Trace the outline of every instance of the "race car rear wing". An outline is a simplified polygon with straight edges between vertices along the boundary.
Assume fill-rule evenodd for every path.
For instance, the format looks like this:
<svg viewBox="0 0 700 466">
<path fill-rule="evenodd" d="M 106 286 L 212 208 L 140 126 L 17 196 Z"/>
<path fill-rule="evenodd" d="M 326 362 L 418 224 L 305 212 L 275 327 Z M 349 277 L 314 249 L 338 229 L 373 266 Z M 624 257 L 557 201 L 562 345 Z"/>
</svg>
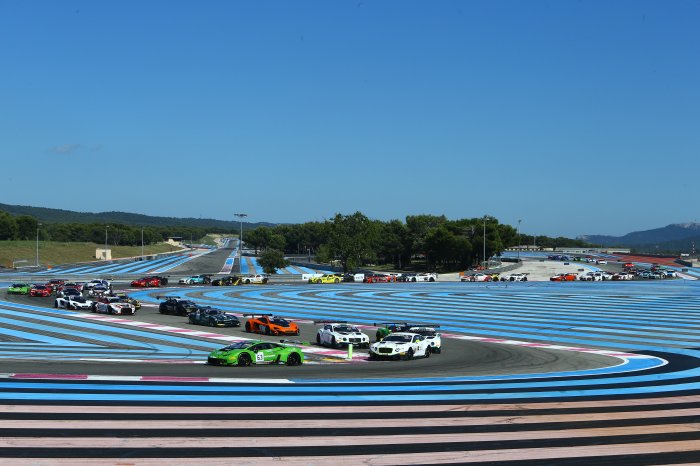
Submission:
<svg viewBox="0 0 700 466">
<path fill-rule="evenodd" d="M 318 325 L 319 324 L 346 324 L 349 322 L 345 321 L 327 320 L 314 320 L 313 323 Z"/>
<path fill-rule="evenodd" d="M 167 299 L 165 300 L 172 299 L 181 299 L 181 297 L 180 296 L 170 295 L 160 295 L 156 296 L 156 299 Z"/>
<path fill-rule="evenodd" d="M 241 315 L 245 317 L 248 316 L 254 317 L 255 316 L 273 316 L 273 314 L 271 313 L 245 313 L 247 314 L 243 314 Z"/>
</svg>

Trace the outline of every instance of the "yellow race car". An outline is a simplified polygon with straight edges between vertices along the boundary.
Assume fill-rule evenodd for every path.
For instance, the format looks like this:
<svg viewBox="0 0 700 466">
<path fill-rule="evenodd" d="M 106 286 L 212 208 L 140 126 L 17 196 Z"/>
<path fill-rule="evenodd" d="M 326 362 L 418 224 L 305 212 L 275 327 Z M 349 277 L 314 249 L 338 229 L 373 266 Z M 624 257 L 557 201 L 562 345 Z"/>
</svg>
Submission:
<svg viewBox="0 0 700 466">
<path fill-rule="evenodd" d="M 323 284 L 332 283 L 334 284 L 342 282 L 342 276 L 335 274 L 325 274 L 309 278 L 309 283 L 314 284 Z"/>
</svg>

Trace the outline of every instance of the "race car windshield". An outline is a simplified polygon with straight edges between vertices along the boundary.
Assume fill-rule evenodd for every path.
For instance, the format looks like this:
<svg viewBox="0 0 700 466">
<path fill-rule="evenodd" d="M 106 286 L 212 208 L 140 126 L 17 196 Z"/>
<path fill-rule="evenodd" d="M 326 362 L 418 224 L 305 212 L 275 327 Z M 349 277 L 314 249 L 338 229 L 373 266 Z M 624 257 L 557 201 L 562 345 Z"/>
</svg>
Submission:
<svg viewBox="0 0 700 466">
<path fill-rule="evenodd" d="M 345 325 L 341 326 L 336 326 L 335 329 L 338 332 L 358 332 L 360 331 L 356 327 Z"/>
<path fill-rule="evenodd" d="M 12 287 L 15 288 L 20 288 L 26 286 L 22 284 L 13 284 Z"/>
<path fill-rule="evenodd" d="M 390 335 L 386 337 L 385 337 L 383 341 L 397 342 L 404 343 L 408 343 L 412 340 L 411 336 L 405 335 Z"/>
<path fill-rule="evenodd" d="M 218 309 L 209 309 L 205 312 L 209 315 L 214 315 L 223 314 L 223 312 Z"/>
<path fill-rule="evenodd" d="M 420 329 L 418 330 L 413 330 L 413 332 L 419 334 L 423 336 L 435 336 L 437 331 L 424 329 Z"/>
<path fill-rule="evenodd" d="M 289 322 L 287 320 L 280 318 L 273 318 L 271 322 L 277 325 L 286 327 L 289 326 Z"/>
<path fill-rule="evenodd" d="M 245 341 L 241 341 L 232 344 L 226 347 L 222 348 L 223 351 L 227 351 L 241 349 L 245 349 L 253 345 L 256 342 Z"/>
</svg>

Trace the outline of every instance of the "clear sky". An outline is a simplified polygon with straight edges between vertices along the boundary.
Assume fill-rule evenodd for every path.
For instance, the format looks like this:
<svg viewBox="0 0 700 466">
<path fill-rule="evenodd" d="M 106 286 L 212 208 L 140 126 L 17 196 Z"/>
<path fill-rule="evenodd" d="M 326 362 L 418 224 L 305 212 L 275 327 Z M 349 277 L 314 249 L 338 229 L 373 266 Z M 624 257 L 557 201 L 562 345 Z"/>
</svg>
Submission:
<svg viewBox="0 0 700 466">
<path fill-rule="evenodd" d="M 94 212 L 118 210 L 152 215 L 233 219 L 233 212 L 248 212 L 250 221 L 303 222 L 359 211 L 374 219 L 388 220 L 414 214 L 443 214 L 452 219 L 488 215 L 537 235 L 621 234 L 698 219 L 700 148 L 700 1 L 690 1 L 431 1 L 322 0 L 246 1 L 60 1 L 4 0 L 0 4 L 0 202 Z"/>
</svg>

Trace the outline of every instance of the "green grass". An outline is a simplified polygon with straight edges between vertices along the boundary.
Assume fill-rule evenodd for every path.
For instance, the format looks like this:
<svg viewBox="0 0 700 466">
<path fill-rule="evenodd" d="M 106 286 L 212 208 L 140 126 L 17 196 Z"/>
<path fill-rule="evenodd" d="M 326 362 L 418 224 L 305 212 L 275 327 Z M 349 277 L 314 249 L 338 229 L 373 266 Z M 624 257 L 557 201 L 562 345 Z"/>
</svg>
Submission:
<svg viewBox="0 0 700 466">
<path fill-rule="evenodd" d="M 217 246 L 216 239 L 223 236 L 224 235 L 220 235 L 209 234 L 193 242 L 196 244 L 203 244 L 211 246 Z"/>
<path fill-rule="evenodd" d="M 61 242 L 39 241 L 39 261 L 42 266 L 94 261 L 96 249 L 105 247 L 100 244 L 80 242 Z M 18 263 L 18 267 L 36 265 L 36 241 L 0 241 L 0 265 L 12 268 L 12 262 L 18 260 L 25 260 L 28 262 Z M 110 246 L 113 259 L 137 256 L 141 255 L 141 246 Z M 144 254 L 148 255 L 181 250 L 176 247 L 165 243 L 144 246 Z"/>
</svg>

